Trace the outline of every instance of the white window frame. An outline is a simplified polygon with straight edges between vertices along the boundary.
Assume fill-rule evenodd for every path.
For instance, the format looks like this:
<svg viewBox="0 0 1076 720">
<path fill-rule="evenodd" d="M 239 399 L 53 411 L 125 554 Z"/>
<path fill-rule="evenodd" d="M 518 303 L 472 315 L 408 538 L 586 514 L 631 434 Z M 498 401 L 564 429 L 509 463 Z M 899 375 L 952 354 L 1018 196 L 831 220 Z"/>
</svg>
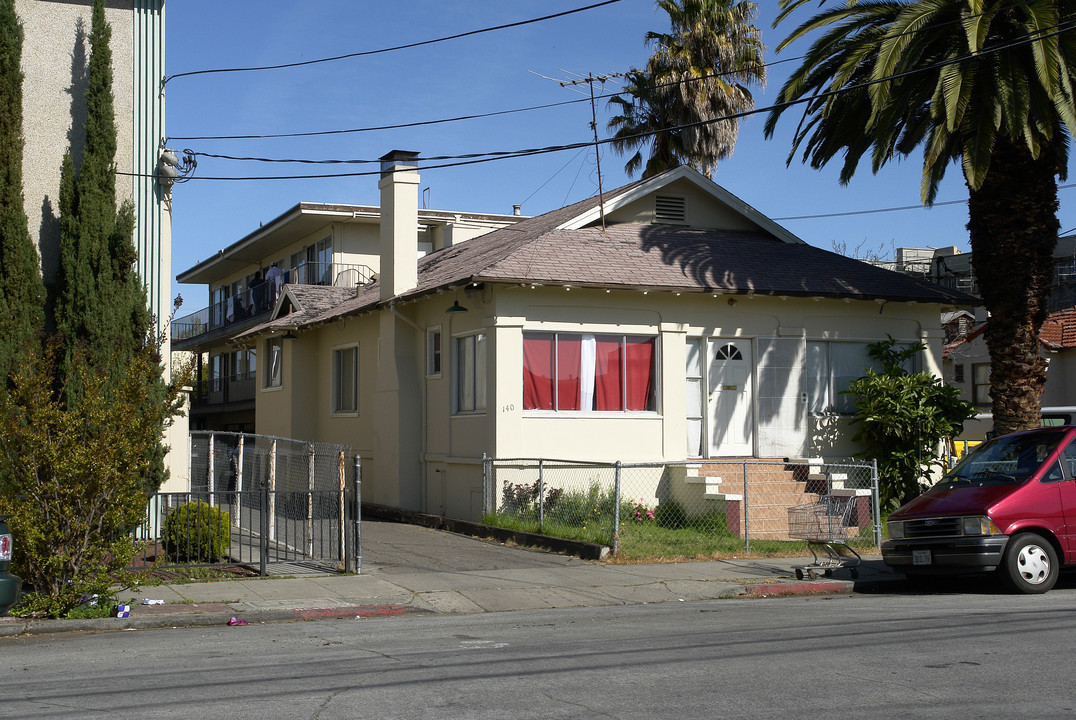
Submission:
<svg viewBox="0 0 1076 720">
<path fill-rule="evenodd" d="M 444 354 L 443 335 L 440 325 L 427 328 L 426 333 L 426 378 L 438 378 L 442 377 L 444 361 Z"/>
<path fill-rule="evenodd" d="M 277 390 L 283 387 L 283 337 L 271 337 L 266 340 L 266 353 L 267 361 L 265 365 L 266 374 L 262 389 L 273 390 Z"/>
<path fill-rule="evenodd" d="M 649 417 L 660 416 L 662 412 L 661 373 L 661 336 L 644 333 L 604 332 L 583 333 L 572 331 L 566 332 L 531 329 L 522 333 L 548 334 L 558 337 L 605 336 L 619 338 L 621 348 L 620 371 L 621 405 L 626 407 L 627 377 L 627 356 L 624 350 L 626 338 L 645 338 L 654 340 L 653 383 L 653 392 L 654 410 L 599 410 L 523 409 L 526 415 L 564 416 L 595 415 L 617 417 Z M 555 403 L 559 387 L 556 375 L 557 362 L 554 358 L 554 372 L 553 387 Z M 520 370 L 522 378 L 523 366 Z"/>
<path fill-rule="evenodd" d="M 331 389 L 330 406 L 332 415 L 349 416 L 359 416 L 359 394 L 358 390 L 359 370 L 359 352 L 357 343 L 334 347 L 331 354 Z M 351 395 L 350 402 L 345 404 L 342 397 L 343 387 L 342 379 L 348 371 L 351 376 Z M 345 354 L 350 355 L 350 367 L 344 367 L 343 363 L 347 360 Z"/>
<path fill-rule="evenodd" d="M 486 412 L 488 398 L 486 386 L 488 369 L 486 359 L 488 335 L 485 331 L 453 336 L 453 353 L 455 362 L 453 375 L 454 381 L 453 390 L 455 415 L 480 415 Z M 466 386 L 469 380 L 471 387 Z"/>
</svg>

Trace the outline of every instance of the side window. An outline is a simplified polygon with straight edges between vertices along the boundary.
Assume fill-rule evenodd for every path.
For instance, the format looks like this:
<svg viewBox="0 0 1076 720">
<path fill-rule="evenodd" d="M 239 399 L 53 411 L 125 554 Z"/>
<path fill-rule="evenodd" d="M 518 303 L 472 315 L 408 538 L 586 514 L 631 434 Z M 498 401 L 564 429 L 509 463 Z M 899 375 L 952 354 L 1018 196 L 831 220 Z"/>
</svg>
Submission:
<svg viewBox="0 0 1076 720">
<path fill-rule="evenodd" d="M 427 329 L 427 352 L 426 373 L 427 377 L 436 377 L 441 375 L 442 371 L 442 363 L 441 330 L 439 326 Z"/>
<path fill-rule="evenodd" d="M 266 354 L 268 358 L 264 387 L 269 388 L 281 387 L 283 375 L 282 367 L 283 351 L 283 340 L 278 337 L 268 339 L 266 343 Z"/>
<path fill-rule="evenodd" d="M 358 413 L 358 350 L 357 346 L 345 347 L 333 350 L 333 371 L 332 389 L 333 413 Z"/>
<path fill-rule="evenodd" d="M 1065 479 L 1065 474 L 1067 471 L 1067 477 L 1072 478 L 1076 477 L 1076 443 L 1072 443 L 1062 451 L 1059 459 L 1041 479 L 1042 482 L 1058 482 Z"/>
</svg>

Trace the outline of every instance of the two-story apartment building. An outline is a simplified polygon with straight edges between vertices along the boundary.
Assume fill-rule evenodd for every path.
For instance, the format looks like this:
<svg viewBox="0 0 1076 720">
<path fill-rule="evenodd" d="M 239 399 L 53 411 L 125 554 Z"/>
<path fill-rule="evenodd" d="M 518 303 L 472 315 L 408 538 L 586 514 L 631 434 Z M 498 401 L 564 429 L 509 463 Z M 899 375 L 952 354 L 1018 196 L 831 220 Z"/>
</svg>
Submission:
<svg viewBox="0 0 1076 720">
<path fill-rule="evenodd" d="M 381 268 L 380 232 L 381 208 L 371 206 L 301 202 L 263 226 L 177 276 L 178 282 L 207 285 L 210 306 L 175 320 L 172 327 L 173 350 L 193 352 L 200 380 L 192 397 L 191 428 L 251 432 L 256 431 L 254 404 L 259 357 L 255 348 L 238 346 L 230 341 L 238 333 L 267 320 L 281 297 L 284 284 L 355 289 L 378 279 Z M 417 215 L 413 256 L 410 261 L 524 219 L 518 216 L 419 209 Z"/>
</svg>

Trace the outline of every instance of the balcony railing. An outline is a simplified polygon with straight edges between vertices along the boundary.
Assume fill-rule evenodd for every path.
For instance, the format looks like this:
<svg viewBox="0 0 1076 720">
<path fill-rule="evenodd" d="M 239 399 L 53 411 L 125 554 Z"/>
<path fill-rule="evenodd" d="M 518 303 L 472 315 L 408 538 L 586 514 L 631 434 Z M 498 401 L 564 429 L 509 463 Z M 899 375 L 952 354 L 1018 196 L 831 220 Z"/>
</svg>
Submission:
<svg viewBox="0 0 1076 720">
<path fill-rule="evenodd" d="M 206 379 L 197 384 L 197 389 L 192 400 L 195 407 L 213 406 L 250 401 L 254 399 L 255 393 L 256 373 L 253 371 Z"/>
<path fill-rule="evenodd" d="M 174 319 L 171 325 L 171 341 L 186 340 L 239 323 L 251 325 L 250 319 L 265 317 L 274 308 L 277 298 L 276 287 L 270 281 L 258 285 L 189 315 Z M 309 262 L 284 272 L 284 284 L 295 284 L 331 286 L 350 288 L 361 286 L 370 282 L 374 273 L 368 266 L 359 264 L 327 263 Z"/>
</svg>

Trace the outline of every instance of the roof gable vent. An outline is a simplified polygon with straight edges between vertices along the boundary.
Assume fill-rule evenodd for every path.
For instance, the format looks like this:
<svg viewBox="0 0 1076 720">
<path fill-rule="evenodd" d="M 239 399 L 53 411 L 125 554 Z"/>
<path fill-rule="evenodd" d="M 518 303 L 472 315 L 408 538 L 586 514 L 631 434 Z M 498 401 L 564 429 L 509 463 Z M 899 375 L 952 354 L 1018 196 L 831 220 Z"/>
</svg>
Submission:
<svg viewBox="0 0 1076 720">
<path fill-rule="evenodd" d="M 657 223 L 676 224 L 686 224 L 686 205 L 685 198 L 681 196 L 655 195 L 655 205 L 654 220 Z"/>
</svg>

